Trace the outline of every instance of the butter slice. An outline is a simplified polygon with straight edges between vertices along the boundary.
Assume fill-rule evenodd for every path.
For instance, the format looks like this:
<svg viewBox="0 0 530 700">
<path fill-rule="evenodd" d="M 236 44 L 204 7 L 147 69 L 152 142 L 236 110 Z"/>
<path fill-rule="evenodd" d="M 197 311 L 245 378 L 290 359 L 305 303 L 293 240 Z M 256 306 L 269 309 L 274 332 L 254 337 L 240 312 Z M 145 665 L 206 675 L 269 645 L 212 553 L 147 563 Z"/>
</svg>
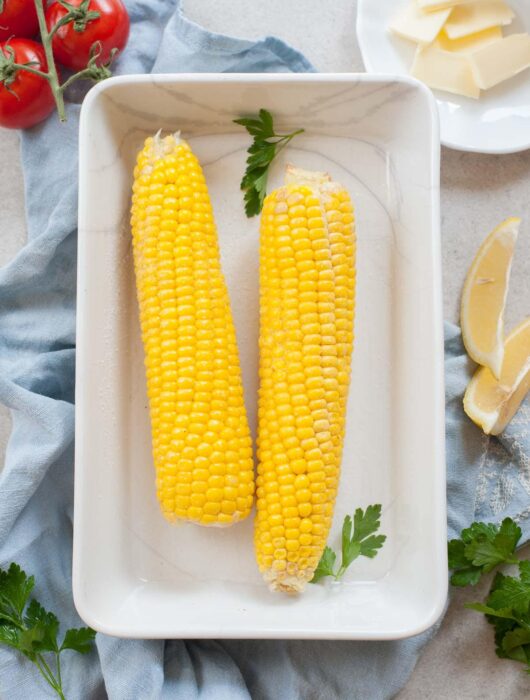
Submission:
<svg viewBox="0 0 530 700">
<path fill-rule="evenodd" d="M 417 6 L 422 10 L 428 12 L 434 11 L 442 9 L 453 8 L 460 5 L 470 1 L 468 0 L 416 0 Z M 483 2 L 487 0 L 477 0 L 477 2 Z"/>
<path fill-rule="evenodd" d="M 504 38 L 500 41 L 481 48 L 470 54 L 469 58 L 473 77 L 478 86 L 483 89 L 488 89 L 514 76 L 530 67 L 530 34 L 514 34 Z"/>
<path fill-rule="evenodd" d="M 473 77 L 469 60 L 466 55 L 442 50 L 434 45 L 424 47 L 418 47 L 411 71 L 412 75 L 432 88 L 477 99 L 480 95 L 480 90 Z"/>
<path fill-rule="evenodd" d="M 498 27 L 492 27 L 492 28 L 454 40 L 450 39 L 444 31 L 440 33 L 436 41 L 436 45 L 443 50 L 448 51 L 462 53 L 469 53 L 490 44 L 503 38 L 502 28 Z"/>
<path fill-rule="evenodd" d="M 450 39 L 458 39 L 484 30 L 492 27 L 509 25 L 512 21 L 515 15 L 510 7 L 500 0 L 486 0 L 488 1 L 472 2 L 454 8 L 445 26 L 445 31 Z"/>
<path fill-rule="evenodd" d="M 389 26 L 390 30 L 397 35 L 420 44 L 428 44 L 433 42 L 439 33 L 451 13 L 451 9 L 446 9 L 434 12 L 426 13 L 419 9 L 415 3 L 411 3 L 400 11 Z"/>
</svg>

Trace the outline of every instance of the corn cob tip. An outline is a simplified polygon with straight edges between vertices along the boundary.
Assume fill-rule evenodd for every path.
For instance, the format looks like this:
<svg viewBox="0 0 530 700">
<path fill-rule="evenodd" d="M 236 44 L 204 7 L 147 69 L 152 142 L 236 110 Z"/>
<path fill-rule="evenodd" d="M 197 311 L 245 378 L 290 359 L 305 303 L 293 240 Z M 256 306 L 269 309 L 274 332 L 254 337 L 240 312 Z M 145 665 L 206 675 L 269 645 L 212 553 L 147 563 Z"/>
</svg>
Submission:
<svg viewBox="0 0 530 700">
<path fill-rule="evenodd" d="M 323 203 L 326 204 L 331 200 L 332 196 L 344 191 L 343 185 L 332 179 L 329 173 L 320 171 L 312 171 L 299 168 L 289 163 L 286 168 L 285 181 L 285 185 L 290 188 L 297 187 L 308 187 L 323 198 Z"/>
<path fill-rule="evenodd" d="M 296 167 L 292 164 L 288 164 L 286 167 L 285 182 L 286 185 L 292 184 L 299 185 L 303 184 L 319 186 L 327 182 L 332 182 L 329 173 L 318 171 L 311 171 Z"/>
<path fill-rule="evenodd" d="M 172 153 L 177 146 L 183 142 L 180 131 L 174 132 L 162 137 L 162 130 L 159 130 L 154 136 L 150 136 L 145 141 L 143 151 L 140 152 L 144 154 L 143 162 L 143 166 L 140 170 L 140 174 L 150 174 L 155 163 L 162 158 Z"/>
<path fill-rule="evenodd" d="M 286 576 L 285 572 L 267 571 L 264 574 L 264 578 L 271 592 L 279 592 L 286 593 L 290 595 L 294 595 L 302 593 L 304 589 L 308 579 L 305 573 L 300 579 L 293 575 Z M 310 571 L 311 578 L 314 571 Z"/>
<path fill-rule="evenodd" d="M 154 154 L 156 158 L 162 157 L 173 151 L 175 147 L 179 145 L 182 142 L 180 129 L 163 137 L 161 134 L 161 130 L 159 130 L 154 137 Z"/>
</svg>

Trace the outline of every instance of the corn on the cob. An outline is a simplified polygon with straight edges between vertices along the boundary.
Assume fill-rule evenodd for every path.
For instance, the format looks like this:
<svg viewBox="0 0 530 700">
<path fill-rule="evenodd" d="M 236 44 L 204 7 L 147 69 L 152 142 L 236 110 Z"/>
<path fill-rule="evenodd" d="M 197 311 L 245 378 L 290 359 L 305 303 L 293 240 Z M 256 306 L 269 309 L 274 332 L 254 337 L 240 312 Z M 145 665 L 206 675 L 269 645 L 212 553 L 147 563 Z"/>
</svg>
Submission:
<svg viewBox="0 0 530 700">
<path fill-rule="evenodd" d="M 352 351 L 355 292 L 355 242 L 353 209 L 348 193 L 325 174 L 292 169 L 288 172 L 286 184 L 265 198 L 261 224 L 260 265 L 260 376 L 258 440 L 257 515 L 255 531 L 255 544 L 259 568 L 272 589 L 299 592 L 312 577 L 325 545 L 331 523 L 340 469 Z"/>
<path fill-rule="evenodd" d="M 228 525 L 247 516 L 252 506 L 254 482 L 251 439 L 244 405 L 240 366 L 227 289 L 221 269 L 216 230 L 206 183 L 199 163 L 188 144 L 176 135 L 148 138 L 137 159 L 133 189 L 131 220 L 135 268 L 150 409 L 157 495 L 164 515 L 168 520 L 188 520 L 204 525 Z"/>
</svg>

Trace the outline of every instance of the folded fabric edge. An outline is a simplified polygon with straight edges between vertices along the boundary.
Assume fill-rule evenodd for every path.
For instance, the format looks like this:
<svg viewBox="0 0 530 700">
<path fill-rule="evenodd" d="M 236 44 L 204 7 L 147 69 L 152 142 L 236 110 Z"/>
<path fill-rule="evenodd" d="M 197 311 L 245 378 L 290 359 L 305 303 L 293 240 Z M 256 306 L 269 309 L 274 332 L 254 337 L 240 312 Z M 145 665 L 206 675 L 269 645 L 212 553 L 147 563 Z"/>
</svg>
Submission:
<svg viewBox="0 0 530 700">
<path fill-rule="evenodd" d="M 315 67 L 297 50 L 285 42 L 272 36 L 268 36 L 254 41 L 208 31 L 184 16 L 180 3 L 175 14 L 173 25 L 179 38 L 191 48 L 202 50 L 207 50 L 214 53 L 228 53 L 233 54 L 237 50 L 242 52 L 263 47 L 275 55 L 294 72 L 317 72 Z"/>
</svg>

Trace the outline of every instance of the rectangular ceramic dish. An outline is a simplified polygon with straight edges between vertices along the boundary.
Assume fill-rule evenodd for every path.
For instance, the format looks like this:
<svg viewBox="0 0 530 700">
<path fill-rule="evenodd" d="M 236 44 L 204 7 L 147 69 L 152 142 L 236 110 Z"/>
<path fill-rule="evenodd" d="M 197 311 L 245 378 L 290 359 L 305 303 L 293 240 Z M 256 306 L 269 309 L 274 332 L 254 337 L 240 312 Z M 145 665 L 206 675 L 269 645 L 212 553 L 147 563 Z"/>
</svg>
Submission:
<svg viewBox="0 0 530 700">
<path fill-rule="evenodd" d="M 443 357 L 439 222 L 439 137 L 435 102 L 426 88 L 411 79 L 357 75 L 202 75 L 120 76 L 94 87 L 82 107 L 80 142 L 80 165 L 75 517 L 73 578 L 75 603 L 82 618 L 99 631 L 126 637 L 192 637 L 388 639 L 416 634 L 433 624 L 443 609 L 447 587 L 444 435 Z M 341 585 L 311 585 L 297 598 L 270 593 L 258 573 L 253 554 L 252 519 L 225 530 L 169 525 L 161 516 L 155 494 L 148 413 L 128 222 L 133 162 L 145 137 L 159 130 L 181 130 L 201 160 L 211 192 L 241 354 L 246 401 L 252 426 L 256 417 L 258 313 L 258 218 L 245 218 L 239 183 L 244 171 L 248 134 L 231 119 L 257 112 L 263 106 L 272 112 L 279 131 L 305 128 L 274 165 L 269 188 L 279 185 L 287 159 L 303 168 L 327 170 L 350 190 L 356 209 L 358 233 L 358 272 L 356 338 L 341 483 L 330 544 L 336 545 L 344 515 L 374 502 L 383 504 L 382 530 L 389 539 L 375 560 L 358 559 Z"/>
</svg>

